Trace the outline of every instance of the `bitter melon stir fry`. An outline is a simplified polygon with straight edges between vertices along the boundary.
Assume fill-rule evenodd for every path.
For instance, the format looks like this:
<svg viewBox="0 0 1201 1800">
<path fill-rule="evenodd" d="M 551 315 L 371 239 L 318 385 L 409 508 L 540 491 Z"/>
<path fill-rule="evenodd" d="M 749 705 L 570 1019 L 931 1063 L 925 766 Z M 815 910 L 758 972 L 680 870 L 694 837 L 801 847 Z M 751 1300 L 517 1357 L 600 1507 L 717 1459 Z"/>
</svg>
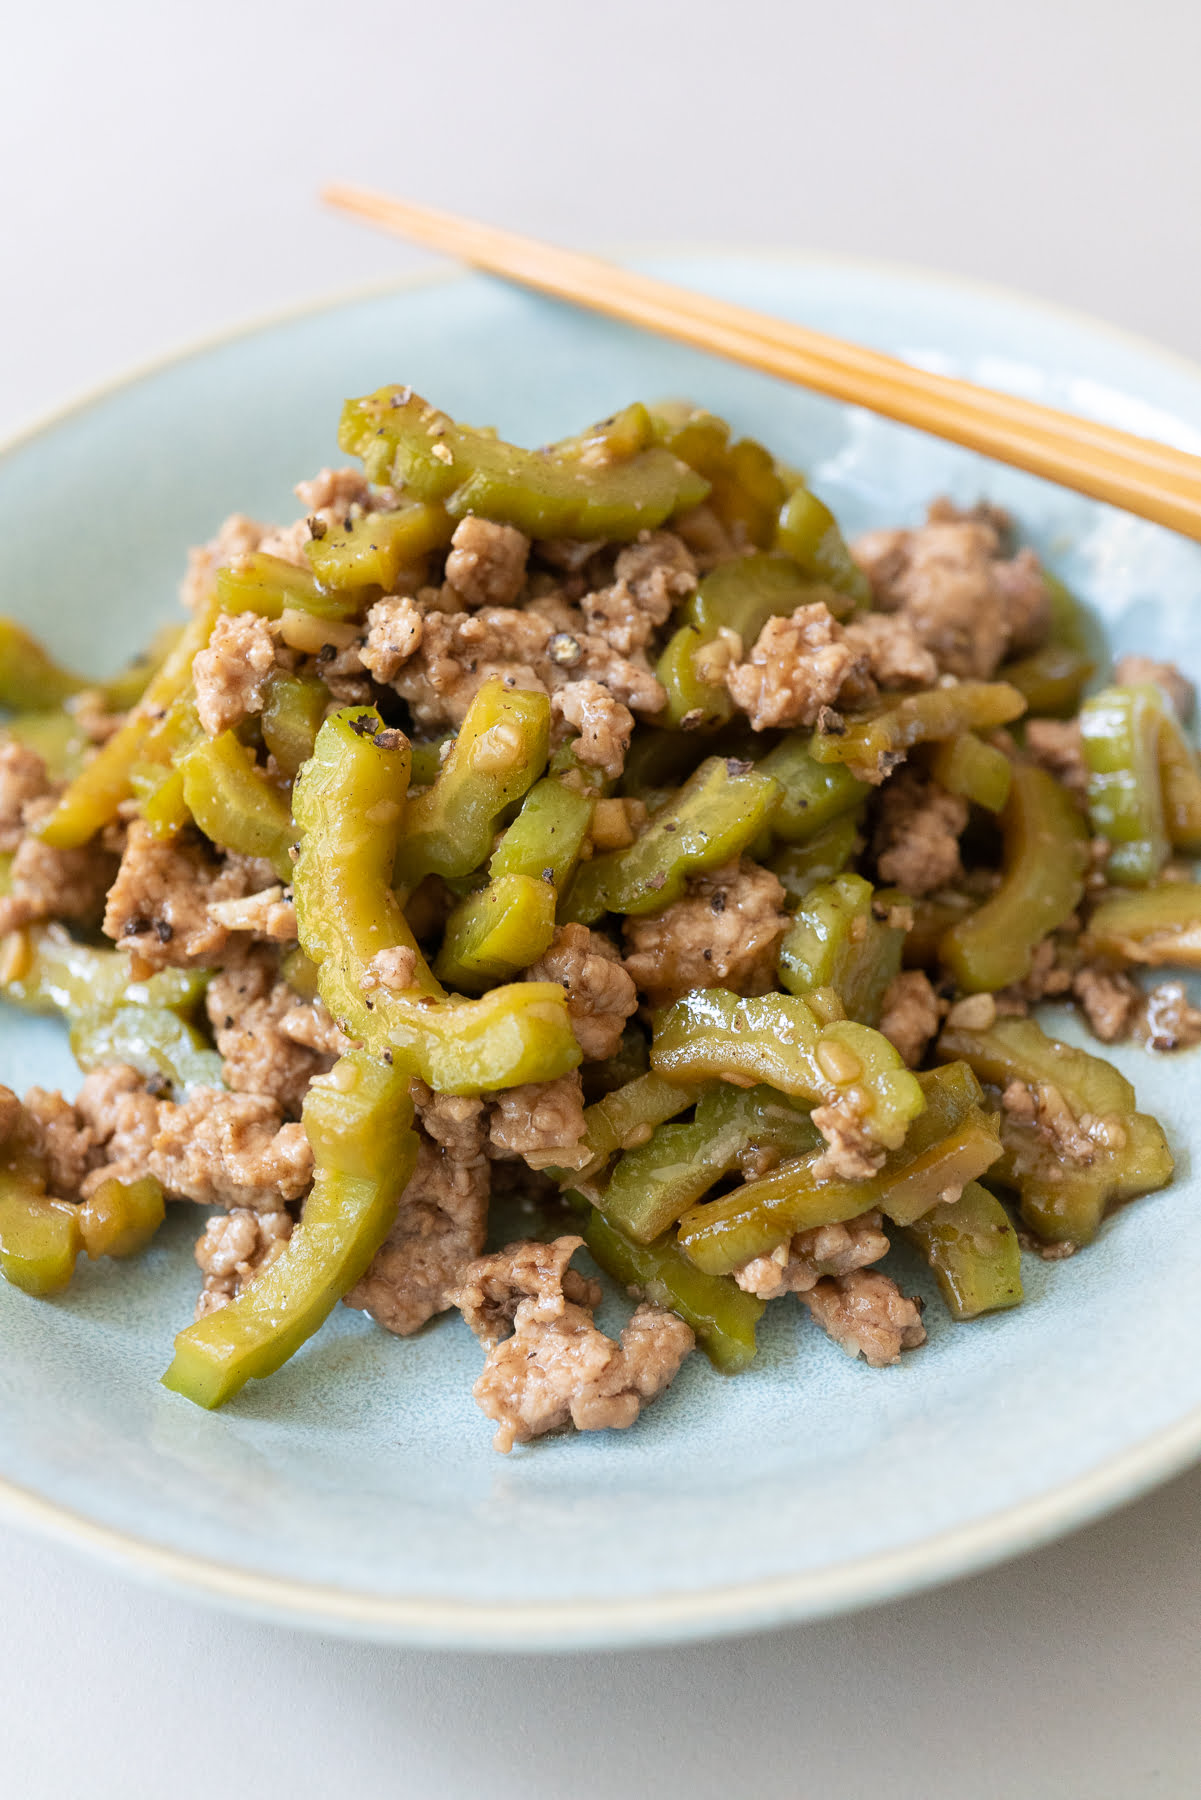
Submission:
<svg viewBox="0 0 1201 1800">
<path fill-rule="evenodd" d="M 0 980 L 15 1005 L 64 1014 L 84 1079 L 78 1097 L 0 1089 L 0 1268 L 35 1296 L 66 1288 L 79 1255 L 125 1257 L 148 1243 L 170 1202 L 202 1208 L 197 1315 L 177 1336 L 166 1385 L 208 1408 L 279 1368 L 343 1300 L 402 1338 L 457 1307 L 485 1350 L 475 1396 L 503 1449 L 556 1428 L 628 1427 L 697 1346 L 726 1373 L 749 1366 L 765 1306 L 791 1308 L 875 1368 L 924 1342 L 921 1306 L 878 1266 L 898 1235 L 924 1255 L 956 1320 L 1021 1303 L 1021 1247 L 1054 1259 L 1089 1243 L 1110 1207 L 1166 1185 L 1174 1167 L 1163 1131 L 1105 1059 L 1046 1037 L 1030 1011 L 1044 997 L 1074 1002 L 1103 1042 L 1134 1035 L 1161 1052 L 1201 1039 L 1182 981 L 1143 972 L 1201 965 L 1201 893 L 1183 860 L 1201 851 L 1201 770 L 1183 726 L 1194 696 L 1175 668 L 1139 657 L 1095 669 L 1080 610 L 995 509 L 936 502 L 918 527 L 875 530 L 848 550 L 831 515 L 799 476 L 701 410 L 636 405 L 574 439 L 531 453 L 454 422 L 402 387 L 347 403 L 339 444 L 363 462 L 299 484 L 304 516 L 282 529 L 234 516 L 189 563 L 186 621 L 122 678 L 97 687 L 64 672 L 14 623 L 0 636 L 0 696 L 13 713 L 0 746 Z M 594 1322 L 600 1287 L 570 1263 L 580 1245 L 638 1304 L 616 1341 Z M 527 1222 L 525 1240 L 488 1250 L 490 1194 Z"/>
</svg>

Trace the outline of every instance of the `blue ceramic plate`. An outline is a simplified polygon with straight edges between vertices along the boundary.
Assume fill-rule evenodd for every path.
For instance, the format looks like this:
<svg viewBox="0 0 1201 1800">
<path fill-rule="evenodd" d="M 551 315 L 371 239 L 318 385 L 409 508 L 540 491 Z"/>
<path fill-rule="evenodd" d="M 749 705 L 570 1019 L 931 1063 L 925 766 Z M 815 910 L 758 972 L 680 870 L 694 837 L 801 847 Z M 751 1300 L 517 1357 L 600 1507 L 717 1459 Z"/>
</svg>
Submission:
<svg viewBox="0 0 1201 1800">
<path fill-rule="evenodd" d="M 343 1308 L 280 1375 L 210 1417 L 158 1385 L 176 1329 L 190 1317 L 198 1278 L 189 1254 L 200 1217 L 178 1215 L 141 1262 L 83 1266 L 67 1298 L 39 1303 L 0 1283 L 0 1493 L 14 1513 L 149 1574 L 258 1612 L 401 1643 L 545 1647 L 658 1642 L 801 1619 L 896 1595 L 1022 1551 L 1161 1480 L 1201 1451 L 1201 1370 L 1194 1339 L 1201 1302 L 1201 1229 L 1189 1151 L 1201 1138 L 1197 1063 L 1124 1050 L 1114 1058 L 1168 1128 L 1179 1163 L 1175 1185 L 1113 1218 L 1089 1252 L 1061 1265 L 1026 1259 L 1027 1304 L 1018 1312 L 955 1327 L 933 1303 L 928 1346 L 882 1373 L 846 1359 L 791 1303 L 770 1308 L 752 1371 L 724 1381 L 699 1356 L 632 1432 L 561 1438 L 499 1458 L 470 1393 L 481 1353 L 456 1315 L 403 1342 Z M 692 395 L 806 470 L 848 527 L 917 520 L 934 493 L 1011 505 L 1038 551 L 1097 608 L 1117 646 L 1168 654 L 1201 678 L 1195 647 L 1201 548 L 974 456 L 684 350 L 472 277 L 379 292 L 281 321 L 205 348 L 83 403 L 0 458 L 0 515 L 6 522 L 1 609 L 23 615 L 75 665 L 109 671 L 171 614 L 185 551 L 231 510 L 289 518 L 292 483 L 337 456 L 334 430 L 342 396 L 403 379 L 454 412 L 531 443 L 556 437 L 636 396 Z M 1095 325 L 1009 297 L 871 265 L 727 256 L 661 257 L 654 272 L 1003 388 L 1201 450 L 1201 373 Z M 59 1028 L 0 1016 L 0 1080 L 74 1087 L 77 1078 Z M 898 1256 L 904 1278 L 929 1293 L 929 1282 Z"/>
</svg>

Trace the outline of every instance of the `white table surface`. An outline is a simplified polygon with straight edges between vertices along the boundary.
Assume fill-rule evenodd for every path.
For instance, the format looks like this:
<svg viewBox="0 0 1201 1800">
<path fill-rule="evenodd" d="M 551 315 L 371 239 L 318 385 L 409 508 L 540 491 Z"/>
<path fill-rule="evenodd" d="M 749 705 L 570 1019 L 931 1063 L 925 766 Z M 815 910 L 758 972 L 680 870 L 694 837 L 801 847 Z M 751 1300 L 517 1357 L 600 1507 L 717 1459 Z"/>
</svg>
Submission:
<svg viewBox="0 0 1201 1800">
<path fill-rule="evenodd" d="M 38 10 L 11 3 L 0 36 L 0 433 L 133 364 L 249 315 L 416 265 L 407 252 L 319 214 L 312 197 L 320 178 L 356 178 L 577 243 L 697 240 L 829 249 L 912 262 L 1028 289 L 1201 355 L 1199 226 L 1201 10 L 1193 0 L 822 0 L 593 0 L 443 0 L 401 7 L 392 0 L 172 0 L 45 0 Z M 1199 1471 L 1056 1547 L 939 1592 L 807 1629 L 675 1651 L 532 1659 L 394 1652 L 257 1625 L 154 1592 L 12 1528 L 0 1530 L 0 1791 L 28 1800 L 307 1794 L 491 1796 L 717 1794 L 1080 1797 L 1194 1796 L 1201 1789 Z"/>
</svg>

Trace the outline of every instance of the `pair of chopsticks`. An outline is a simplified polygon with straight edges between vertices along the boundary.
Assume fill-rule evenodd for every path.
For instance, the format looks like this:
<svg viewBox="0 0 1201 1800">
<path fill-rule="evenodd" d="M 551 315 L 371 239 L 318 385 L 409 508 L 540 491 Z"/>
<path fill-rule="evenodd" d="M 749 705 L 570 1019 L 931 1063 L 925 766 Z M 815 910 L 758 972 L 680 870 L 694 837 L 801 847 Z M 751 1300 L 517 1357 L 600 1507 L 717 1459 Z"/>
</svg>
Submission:
<svg viewBox="0 0 1201 1800">
<path fill-rule="evenodd" d="M 956 443 L 1201 540 L 1201 457 L 1019 398 L 915 368 L 895 358 L 577 253 L 475 222 L 354 187 L 331 184 L 322 196 L 330 206 L 422 245 L 518 283 L 727 358 Z"/>
</svg>

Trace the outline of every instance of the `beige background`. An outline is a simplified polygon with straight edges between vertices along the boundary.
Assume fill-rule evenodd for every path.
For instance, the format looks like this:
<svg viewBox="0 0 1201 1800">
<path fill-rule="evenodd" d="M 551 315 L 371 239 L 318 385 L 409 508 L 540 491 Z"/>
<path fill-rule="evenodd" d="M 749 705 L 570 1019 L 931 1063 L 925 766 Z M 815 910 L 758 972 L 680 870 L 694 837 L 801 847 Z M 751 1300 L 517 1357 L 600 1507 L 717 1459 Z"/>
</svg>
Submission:
<svg viewBox="0 0 1201 1800">
<path fill-rule="evenodd" d="M 1201 357 L 1198 77 L 1201 13 L 1194 0 L 827 0 L 660 1 L 426 0 L 426 5 L 290 0 L 18 5 L 0 7 L 0 433 L 146 357 L 254 313 L 417 265 L 408 253 L 319 214 L 311 195 L 322 177 L 355 177 L 579 243 L 684 239 L 830 249 L 894 258 L 1012 285 L 1091 311 Z M 0 1536 L 0 1789 L 32 1799 L 310 1794 L 491 1796 L 806 1795 L 1110 1800 L 1195 1794 L 1201 1786 L 1199 1473 L 1053 1549 L 938 1594 L 804 1630 L 679 1652 L 532 1660 L 392 1653 L 256 1626 L 158 1596 L 12 1530 Z"/>
</svg>

